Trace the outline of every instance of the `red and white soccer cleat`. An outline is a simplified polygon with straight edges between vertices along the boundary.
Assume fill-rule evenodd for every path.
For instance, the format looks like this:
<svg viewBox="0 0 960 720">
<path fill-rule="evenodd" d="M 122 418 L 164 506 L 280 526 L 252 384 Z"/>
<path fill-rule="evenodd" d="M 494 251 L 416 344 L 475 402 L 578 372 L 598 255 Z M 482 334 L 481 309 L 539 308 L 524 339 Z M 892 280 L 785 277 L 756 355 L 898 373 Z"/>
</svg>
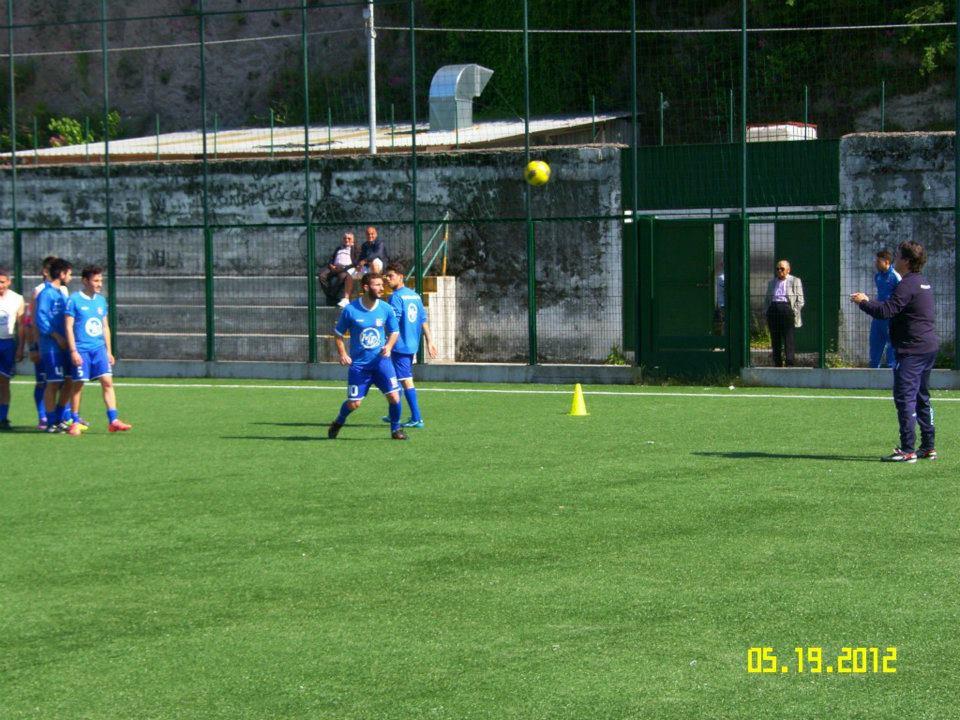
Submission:
<svg viewBox="0 0 960 720">
<path fill-rule="evenodd" d="M 896 447 L 891 455 L 882 457 L 880 461 L 887 462 L 898 462 L 911 464 L 917 462 L 917 454 L 914 452 L 906 452 Z"/>
<path fill-rule="evenodd" d="M 132 429 L 132 425 L 128 424 L 124 422 L 119 419 L 116 419 L 109 424 L 108 429 L 110 433 L 117 432 L 121 432 L 128 431 Z"/>
</svg>

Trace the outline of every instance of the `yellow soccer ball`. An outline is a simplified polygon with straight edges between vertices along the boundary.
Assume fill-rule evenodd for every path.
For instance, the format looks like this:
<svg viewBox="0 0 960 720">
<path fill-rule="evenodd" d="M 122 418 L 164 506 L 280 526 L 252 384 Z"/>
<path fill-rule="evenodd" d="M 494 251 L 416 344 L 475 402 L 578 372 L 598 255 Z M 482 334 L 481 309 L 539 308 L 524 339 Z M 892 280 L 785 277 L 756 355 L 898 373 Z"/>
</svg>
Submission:
<svg viewBox="0 0 960 720">
<path fill-rule="evenodd" d="M 551 173 L 550 167 L 546 162 L 539 160 L 534 160 L 527 164 L 524 175 L 526 181 L 533 186 L 540 186 L 544 185 L 549 181 Z"/>
</svg>

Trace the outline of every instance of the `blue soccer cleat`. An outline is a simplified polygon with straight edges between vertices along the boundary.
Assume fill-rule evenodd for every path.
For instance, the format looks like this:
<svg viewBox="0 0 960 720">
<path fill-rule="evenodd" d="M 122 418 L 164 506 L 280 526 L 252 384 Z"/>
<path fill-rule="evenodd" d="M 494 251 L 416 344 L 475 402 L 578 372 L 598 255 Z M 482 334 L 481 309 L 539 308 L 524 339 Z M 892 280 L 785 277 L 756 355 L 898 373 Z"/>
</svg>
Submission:
<svg viewBox="0 0 960 720">
<path fill-rule="evenodd" d="M 411 428 L 424 428 L 424 422 L 422 419 L 418 420 L 413 420 L 411 419 L 404 423 L 402 423 L 402 427 Z"/>
</svg>

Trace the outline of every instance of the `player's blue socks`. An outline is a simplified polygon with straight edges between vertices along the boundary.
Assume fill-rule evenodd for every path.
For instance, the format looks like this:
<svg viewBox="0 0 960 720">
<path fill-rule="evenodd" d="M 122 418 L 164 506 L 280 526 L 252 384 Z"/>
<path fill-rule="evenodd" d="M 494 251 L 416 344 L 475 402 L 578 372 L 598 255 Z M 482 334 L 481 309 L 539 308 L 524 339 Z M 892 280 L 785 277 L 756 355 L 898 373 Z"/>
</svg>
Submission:
<svg viewBox="0 0 960 720">
<path fill-rule="evenodd" d="M 107 412 L 108 422 L 111 423 L 118 419 L 118 410 L 114 408 L 115 409 L 108 409 Z"/>
<path fill-rule="evenodd" d="M 400 421 L 402 412 L 402 406 L 400 402 L 389 404 L 388 412 L 391 426 L 391 431 L 393 432 L 400 429 L 401 425 Z"/>
<path fill-rule="evenodd" d="M 42 423 L 46 421 L 47 417 L 44 400 L 45 388 L 45 384 L 37 384 L 35 386 L 34 393 L 35 405 L 37 409 L 38 416 L 38 420 Z"/>
<path fill-rule="evenodd" d="M 418 403 L 417 393 L 415 388 L 411 387 L 412 388 L 405 388 L 404 392 L 410 411 L 410 417 L 412 421 L 417 422 L 422 420 Z"/>
<path fill-rule="evenodd" d="M 57 405 L 54 413 L 54 417 L 52 420 L 52 422 L 60 423 L 70 419 L 70 410 L 68 406 L 63 406 Z"/>
<path fill-rule="evenodd" d="M 9 405 L 5 404 L 0 404 L 0 422 L 7 420 L 8 417 Z"/>
<path fill-rule="evenodd" d="M 81 419 L 81 418 L 80 414 L 71 410 L 71 412 L 70 412 L 73 422 L 79 423 Z"/>
<path fill-rule="evenodd" d="M 339 413 L 335 421 L 339 425 L 345 424 L 347 417 L 353 410 L 349 407 L 349 401 L 345 401 L 342 405 Z"/>
</svg>

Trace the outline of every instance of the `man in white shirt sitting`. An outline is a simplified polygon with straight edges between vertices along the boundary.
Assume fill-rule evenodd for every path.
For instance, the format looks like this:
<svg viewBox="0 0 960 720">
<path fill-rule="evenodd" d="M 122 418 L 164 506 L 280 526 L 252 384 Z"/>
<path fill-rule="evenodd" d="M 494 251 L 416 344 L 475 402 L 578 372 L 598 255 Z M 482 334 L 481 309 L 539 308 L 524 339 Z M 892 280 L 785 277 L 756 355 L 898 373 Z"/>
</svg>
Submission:
<svg viewBox="0 0 960 720">
<path fill-rule="evenodd" d="M 359 251 L 355 244 L 355 239 L 353 233 L 345 232 L 342 237 L 341 243 L 333 253 L 329 259 L 326 266 L 319 271 L 318 276 L 319 281 L 330 303 L 340 290 L 337 284 L 342 285 L 342 296 L 336 304 L 341 308 L 347 305 L 353 289 L 354 280 L 359 276 L 356 267 L 358 260 Z M 339 283 L 333 283 L 335 278 Z"/>
</svg>

